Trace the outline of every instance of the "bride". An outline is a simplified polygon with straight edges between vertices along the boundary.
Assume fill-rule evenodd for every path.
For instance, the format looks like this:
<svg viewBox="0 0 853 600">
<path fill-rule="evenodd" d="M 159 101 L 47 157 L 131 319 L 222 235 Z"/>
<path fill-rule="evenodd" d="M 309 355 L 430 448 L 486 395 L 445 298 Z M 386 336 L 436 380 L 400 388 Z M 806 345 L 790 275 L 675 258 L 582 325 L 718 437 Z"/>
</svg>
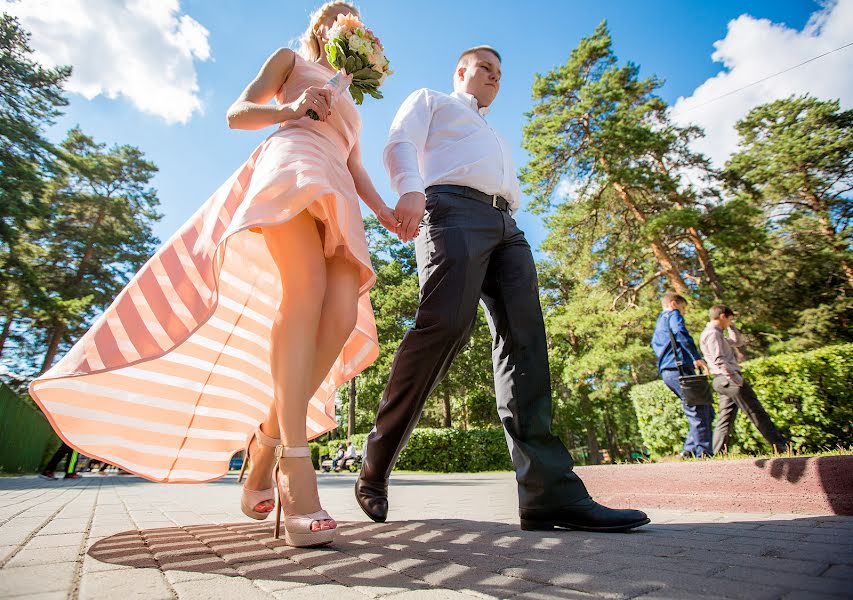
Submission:
<svg viewBox="0 0 853 600">
<path fill-rule="evenodd" d="M 214 480 L 227 471 L 229 458 L 252 430 L 245 456 L 253 463 L 243 487 L 241 506 L 245 515 L 262 520 L 276 510 L 276 538 L 283 512 L 285 542 L 298 547 L 332 542 L 337 524 L 321 507 L 307 441 L 335 427 L 334 391 L 374 361 L 379 350 L 369 291 L 375 282 L 358 203 L 359 196 L 389 230 L 397 233 L 398 221 L 376 191 L 362 163 L 359 142 L 361 119 L 348 93 L 333 96 L 323 85 L 335 73 L 321 50 L 338 15 L 359 15 L 354 5 L 329 1 L 312 14 L 299 51 L 280 49 L 272 55 L 227 112 L 229 127 L 243 129 L 277 128 L 179 231 L 149 260 L 96 323 L 55 366 L 31 384 L 30 391 L 64 441 L 82 453 L 159 482 L 196 482 Z M 305 117 L 310 108 L 320 120 Z"/>
</svg>

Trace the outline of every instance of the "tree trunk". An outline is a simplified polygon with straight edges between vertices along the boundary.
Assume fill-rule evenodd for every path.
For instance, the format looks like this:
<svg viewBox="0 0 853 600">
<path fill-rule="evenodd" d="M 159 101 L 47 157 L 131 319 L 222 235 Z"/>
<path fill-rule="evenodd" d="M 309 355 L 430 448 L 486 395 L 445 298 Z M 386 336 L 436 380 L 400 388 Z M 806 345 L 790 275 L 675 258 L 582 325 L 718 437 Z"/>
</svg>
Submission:
<svg viewBox="0 0 853 600">
<path fill-rule="evenodd" d="M 468 405 L 467 401 L 462 401 L 462 429 L 467 431 L 469 427 L 469 416 Z"/>
<path fill-rule="evenodd" d="M 832 224 L 831 220 L 821 208 L 818 199 L 812 195 L 810 203 L 814 205 L 813 209 L 821 225 L 821 233 L 828 241 L 831 246 L 838 254 L 842 270 L 847 280 L 848 286 L 853 290 L 853 265 L 845 256 L 849 254 L 849 250 L 844 243 L 839 237 Z"/>
<path fill-rule="evenodd" d="M 690 292 L 681 274 L 676 259 L 672 256 L 658 237 L 654 235 L 649 237 L 649 243 L 658 263 L 676 292 L 687 297 Z M 641 224 L 645 224 L 648 220 L 646 216 L 637 206 L 624 187 L 619 182 L 614 182 L 613 186 L 628 208 L 635 217 Z"/>
<path fill-rule="evenodd" d="M 724 289 L 716 273 L 711 257 L 704 244 L 704 240 L 698 230 L 694 227 L 687 227 L 688 236 L 696 251 L 698 260 L 710 286 L 716 301 L 722 301 L 724 293 Z M 671 194 L 671 200 L 678 209 L 682 209 L 684 205 L 677 192 L 673 191 Z M 658 157 L 657 163 L 661 170 L 667 177 L 672 178 L 668 169 L 662 158 Z"/>
<path fill-rule="evenodd" d="M 584 417 L 584 423 L 587 435 L 587 443 L 589 455 L 589 463 L 593 465 L 601 464 L 600 450 L 597 438 L 594 416 L 591 403 L 588 398 L 586 390 L 582 388 L 581 393 L 581 410 Z"/>
<path fill-rule="evenodd" d="M 39 374 L 42 374 L 50 368 L 57 353 L 59 345 L 66 330 L 66 326 L 60 323 L 55 326 L 50 335 L 45 355 Z"/>
<path fill-rule="evenodd" d="M 357 397 L 357 389 L 356 384 L 357 376 L 350 381 L 349 392 L 348 419 L 348 437 L 352 438 L 355 433 L 356 405 Z"/>
<path fill-rule="evenodd" d="M 9 335 L 13 321 L 12 315 L 8 315 L 5 321 L 3 328 L 2 333 L 0 333 L 0 356 L 2 356 L 3 351 L 4 347 Z"/>
<path fill-rule="evenodd" d="M 59 323 L 51 334 L 43 363 L 41 369 L 40 374 L 44 373 L 52 364 L 57 352 L 59 344 L 66 331 L 66 325 Z M 89 242 L 83 254 L 74 277 L 65 288 L 73 293 L 75 288 L 81 283 L 85 274 L 89 262 L 92 258 L 94 254 L 94 248 Z M 106 215 L 107 208 L 104 204 L 99 211 L 91 230 L 94 231 L 100 227 Z"/>
<path fill-rule="evenodd" d="M 448 428 L 452 427 L 451 403 L 451 399 L 449 389 L 445 384 L 442 395 L 443 397 L 444 412 L 443 427 Z"/>
<path fill-rule="evenodd" d="M 799 191 L 800 195 L 812 209 L 818 219 L 821 226 L 821 233 L 829 242 L 832 248 L 838 253 L 842 270 L 846 278 L 849 287 L 853 289 L 853 265 L 846 257 L 849 252 L 849 245 L 839 238 L 832 222 L 827 204 L 817 195 L 813 189 L 807 188 L 801 188 Z M 807 176 L 807 172 L 801 171 L 803 175 Z"/>
<path fill-rule="evenodd" d="M 607 437 L 607 444 L 611 462 L 616 462 L 621 456 L 619 452 L 618 443 L 616 437 L 617 432 L 615 431 L 612 423 L 609 417 L 605 415 L 604 421 L 606 437 Z"/>
<path fill-rule="evenodd" d="M 688 227 L 688 236 L 696 251 L 698 259 L 716 300 L 721 303 L 724 293 L 724 289 L 720 280 L 715 271 L 712 260 L 697 229 L 693 227 Z"/>
</svg>

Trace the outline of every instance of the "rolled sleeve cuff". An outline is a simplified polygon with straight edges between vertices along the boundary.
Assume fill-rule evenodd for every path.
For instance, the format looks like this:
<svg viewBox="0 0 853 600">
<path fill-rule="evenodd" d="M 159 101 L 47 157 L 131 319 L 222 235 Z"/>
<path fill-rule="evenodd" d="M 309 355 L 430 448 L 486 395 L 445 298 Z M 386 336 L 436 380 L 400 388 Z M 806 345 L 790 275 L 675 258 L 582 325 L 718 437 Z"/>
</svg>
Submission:
<svg viewBox="0 0 853 600">
<path fill-rule="evenodd" d="M 407 193 L 414 192 L 425 193 L 425 186 L 423 180 L 419 175 L 411 174 L 405 174 L 398 177 L 392 182 L 392 186 L 396 193 L 401 196 Z"/>
</svg>

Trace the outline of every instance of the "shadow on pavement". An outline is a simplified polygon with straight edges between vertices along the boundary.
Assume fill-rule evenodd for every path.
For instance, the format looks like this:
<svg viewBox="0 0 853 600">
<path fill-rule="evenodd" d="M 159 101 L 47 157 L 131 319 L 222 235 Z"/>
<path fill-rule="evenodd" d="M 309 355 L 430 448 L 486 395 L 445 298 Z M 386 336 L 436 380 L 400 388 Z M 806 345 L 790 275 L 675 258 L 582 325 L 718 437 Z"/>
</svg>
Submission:
<svg viewBox="0 0 853 600">
<path fill-rule="evenodd" d="M 853 519 L 829 516 L 778 521 L 654 524 L 628 534 L 596 534 L 570 531 L 522 532 L 513 524 L 459 520 L 422 520 L 379 524 L 359 522 L 340 523 L 341 534 L 331 547 L 309 549 L 292 548 L 273 538 L 271 523 L 240 523 L 201 525 L 124 532 L 99 540 L 87 554 L 102 562 L 133 567 L 231 576 L 265 581 L 265 586 L 331 583 L 373 589 L 372 595 L 388 594 L 389 590 L 454 589 L 503 598 L 531 591 L 533 597 L 575 597 L 571 591 L 632 597 L 666 589 L 709 598 L 725 597 L 748 598 L 772 596 L 803 589 L 823 594 L 844 594 L 851 582 L 821 575 L 834 565 L 853 565 Z"/>
</svg>

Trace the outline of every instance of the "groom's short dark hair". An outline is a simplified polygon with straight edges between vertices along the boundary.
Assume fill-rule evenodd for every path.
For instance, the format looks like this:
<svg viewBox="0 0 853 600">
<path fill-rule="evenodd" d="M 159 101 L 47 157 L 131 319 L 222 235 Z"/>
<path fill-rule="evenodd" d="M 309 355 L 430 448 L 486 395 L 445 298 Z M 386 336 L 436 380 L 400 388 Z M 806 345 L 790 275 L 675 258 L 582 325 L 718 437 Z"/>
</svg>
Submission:
<svg viewBox="0 0 853 600">
<path fill-rule="evenodd" d="M 501 57 L 497 50 L 490 46 L 486 45 L 480 45 L 468 49 L 462 52 L 457 62 L 457 65 L 466 57 L 474 54 L 479 51 L 487 51 L 493 54 L 497 57 L 500 62 L 502 62 Z"/>
</svg>

